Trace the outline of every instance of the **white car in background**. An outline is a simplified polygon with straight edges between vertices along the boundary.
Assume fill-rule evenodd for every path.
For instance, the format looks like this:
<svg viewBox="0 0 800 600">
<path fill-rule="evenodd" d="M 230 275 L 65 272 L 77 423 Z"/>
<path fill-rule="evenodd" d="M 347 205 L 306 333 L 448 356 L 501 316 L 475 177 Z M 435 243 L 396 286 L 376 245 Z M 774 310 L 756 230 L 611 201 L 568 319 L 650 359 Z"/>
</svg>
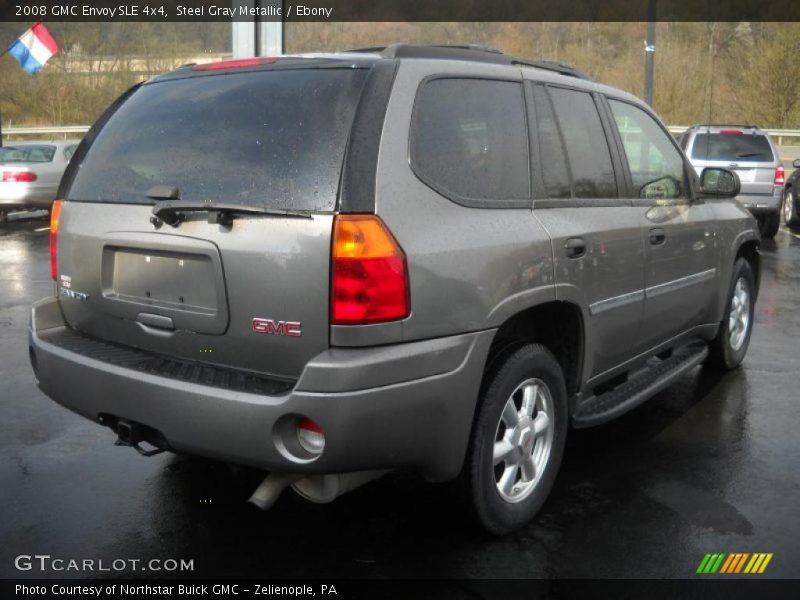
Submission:
<svg viewBox="0 0 800 600">
<path fill-rule="evenodd" d="M 63 173 L 79 143 L 76 139 L 64 141 L 11 143 L 0 147 L 0 222 L 4 222 L 9 211 L 21 209 L 49 209 L 54 199 Z"/>
</svg>

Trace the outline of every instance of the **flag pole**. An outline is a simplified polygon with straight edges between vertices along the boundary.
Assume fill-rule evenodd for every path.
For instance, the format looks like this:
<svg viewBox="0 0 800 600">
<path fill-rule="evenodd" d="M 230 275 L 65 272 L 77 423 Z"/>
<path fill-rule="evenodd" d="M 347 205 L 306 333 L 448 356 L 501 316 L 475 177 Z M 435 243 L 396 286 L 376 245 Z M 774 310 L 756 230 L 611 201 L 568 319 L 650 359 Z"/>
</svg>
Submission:
<svg viewBox="0 0 800 600">
<path fill-rule="evenodd" d="M 2 123 L 2 114 L 0 111 L 0 148 L 4 147 L 3 146 L 3 142 Z M 0 58 L 1 58 L 6 54 L 8 53 L 9 49 L 7 48 L 0 52 Z"/>
</svg>

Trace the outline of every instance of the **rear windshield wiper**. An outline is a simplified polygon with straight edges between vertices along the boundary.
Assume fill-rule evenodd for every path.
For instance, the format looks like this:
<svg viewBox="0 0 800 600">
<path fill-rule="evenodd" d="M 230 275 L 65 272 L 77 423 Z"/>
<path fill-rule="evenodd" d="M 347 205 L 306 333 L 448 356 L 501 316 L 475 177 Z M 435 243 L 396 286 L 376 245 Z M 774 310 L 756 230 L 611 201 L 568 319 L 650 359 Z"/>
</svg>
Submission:
<svg viewBox="0 0 800 600">
<path fill-rule="evenodd" d="M 760 152 L 747 152 L 745 153 L 739 153 L 735 156 L 738 158 L 744 158 L 758 156 L 762 155 L 762 153 Z"/>
<path fill-rule="evenodd" d="M 232 225 L 233 215 L 240 214 L 263 215 L 290 218 L 312 219 L 311 215 L 304 212 L 280 209 L 271 209 L 263 207 L 210 201 L 206 202 L 199 201 L 170 199 L 159 201 L 153 206 L 151 222 L 158 227 L 162 222 L 176 228 L 185 218 L 185 213 L 192 212 L 209 212 L 209 223 L 219 224 L 228 227 Z"/>
</svg>

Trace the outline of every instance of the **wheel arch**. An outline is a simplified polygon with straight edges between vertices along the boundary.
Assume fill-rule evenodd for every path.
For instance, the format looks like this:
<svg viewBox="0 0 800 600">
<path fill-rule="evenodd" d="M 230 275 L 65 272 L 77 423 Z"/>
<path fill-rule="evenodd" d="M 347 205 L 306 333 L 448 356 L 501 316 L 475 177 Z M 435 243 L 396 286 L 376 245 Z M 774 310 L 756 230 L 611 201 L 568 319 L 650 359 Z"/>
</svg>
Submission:
<svg viewBox="0 0 800 600">
<path fill-rule="evenodd" d="M 747 260 L 750 265 L 754 275 L 755 281 L 754 300 L 757 300 L 760 288 L 761 274 L 761 262 L 760 245 L 758 240 L 745 240 L 737 249 L 734 260 L 734 262 L 740 258 Z"/>
<path fill-rule="evenodd" d="M 561 367 L 565 380 L 568 398 L 579 391 L 584 359 L 585 337 L 585 326 L 583 314 L 579 306 L 571 302 L 554 300 L 526 308 L 509 317 L 498 329 L 493 339 L 486 361 L 484 380 L 485 386 L 491 375 L 502 363 L 503 359 L 525 344 L 532 343 L 540 344 L 552 352 Z"/>
</svg>

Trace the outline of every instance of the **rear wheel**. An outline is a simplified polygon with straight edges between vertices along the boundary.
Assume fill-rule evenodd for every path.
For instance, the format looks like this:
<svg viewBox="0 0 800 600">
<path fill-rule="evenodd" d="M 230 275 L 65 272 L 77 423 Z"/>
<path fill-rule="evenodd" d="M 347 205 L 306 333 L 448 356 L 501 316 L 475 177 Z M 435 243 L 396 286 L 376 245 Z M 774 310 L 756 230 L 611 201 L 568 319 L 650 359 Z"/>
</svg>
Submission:
<svg viewBox="0 0 800 600">
<path fill-rule="evenodd" d="M 784 221 L 787 226 L 797 225 L 798 221 L 797 208 L 795 204 L 795 199 L 793 191 L 790 187 L 785 190 L 782 210 Z"/>
<path fill-rule="evenodd" d="M 567 430 L 567 404 L 564 377 L 559 365 L 551 353 L 540 345 L 531 344 L 523 347 L 512 354 L 493 375 L 482 396 L 472 436 L 464 474 L 471 503 L 481 524 L 492 533 L 503 534 L 523 526 L 538 512 L 550 492 L 562 458 Z"/>
<path fill-rule="evenodd" d="M 766 213 L 759 221 L 759 229 L 762 238 L 774 238 L 778 231 L 780 222 L 780 212 L 776 212 L 774 213 Z"/>
<path fill-rule="evenodd" d="M 711 343 L 709 356 L 707 364 L 723 370 L 732 370 L 738 367 L 744 358 L 748 348 L 752 329 L 754 313 L 755 281 L 752 269 L 748 261 L 743 258 L 739 258 L 734 265 L 732 281 L 728 296 L 727 307 L 716 338 Z"/>
</svg>

